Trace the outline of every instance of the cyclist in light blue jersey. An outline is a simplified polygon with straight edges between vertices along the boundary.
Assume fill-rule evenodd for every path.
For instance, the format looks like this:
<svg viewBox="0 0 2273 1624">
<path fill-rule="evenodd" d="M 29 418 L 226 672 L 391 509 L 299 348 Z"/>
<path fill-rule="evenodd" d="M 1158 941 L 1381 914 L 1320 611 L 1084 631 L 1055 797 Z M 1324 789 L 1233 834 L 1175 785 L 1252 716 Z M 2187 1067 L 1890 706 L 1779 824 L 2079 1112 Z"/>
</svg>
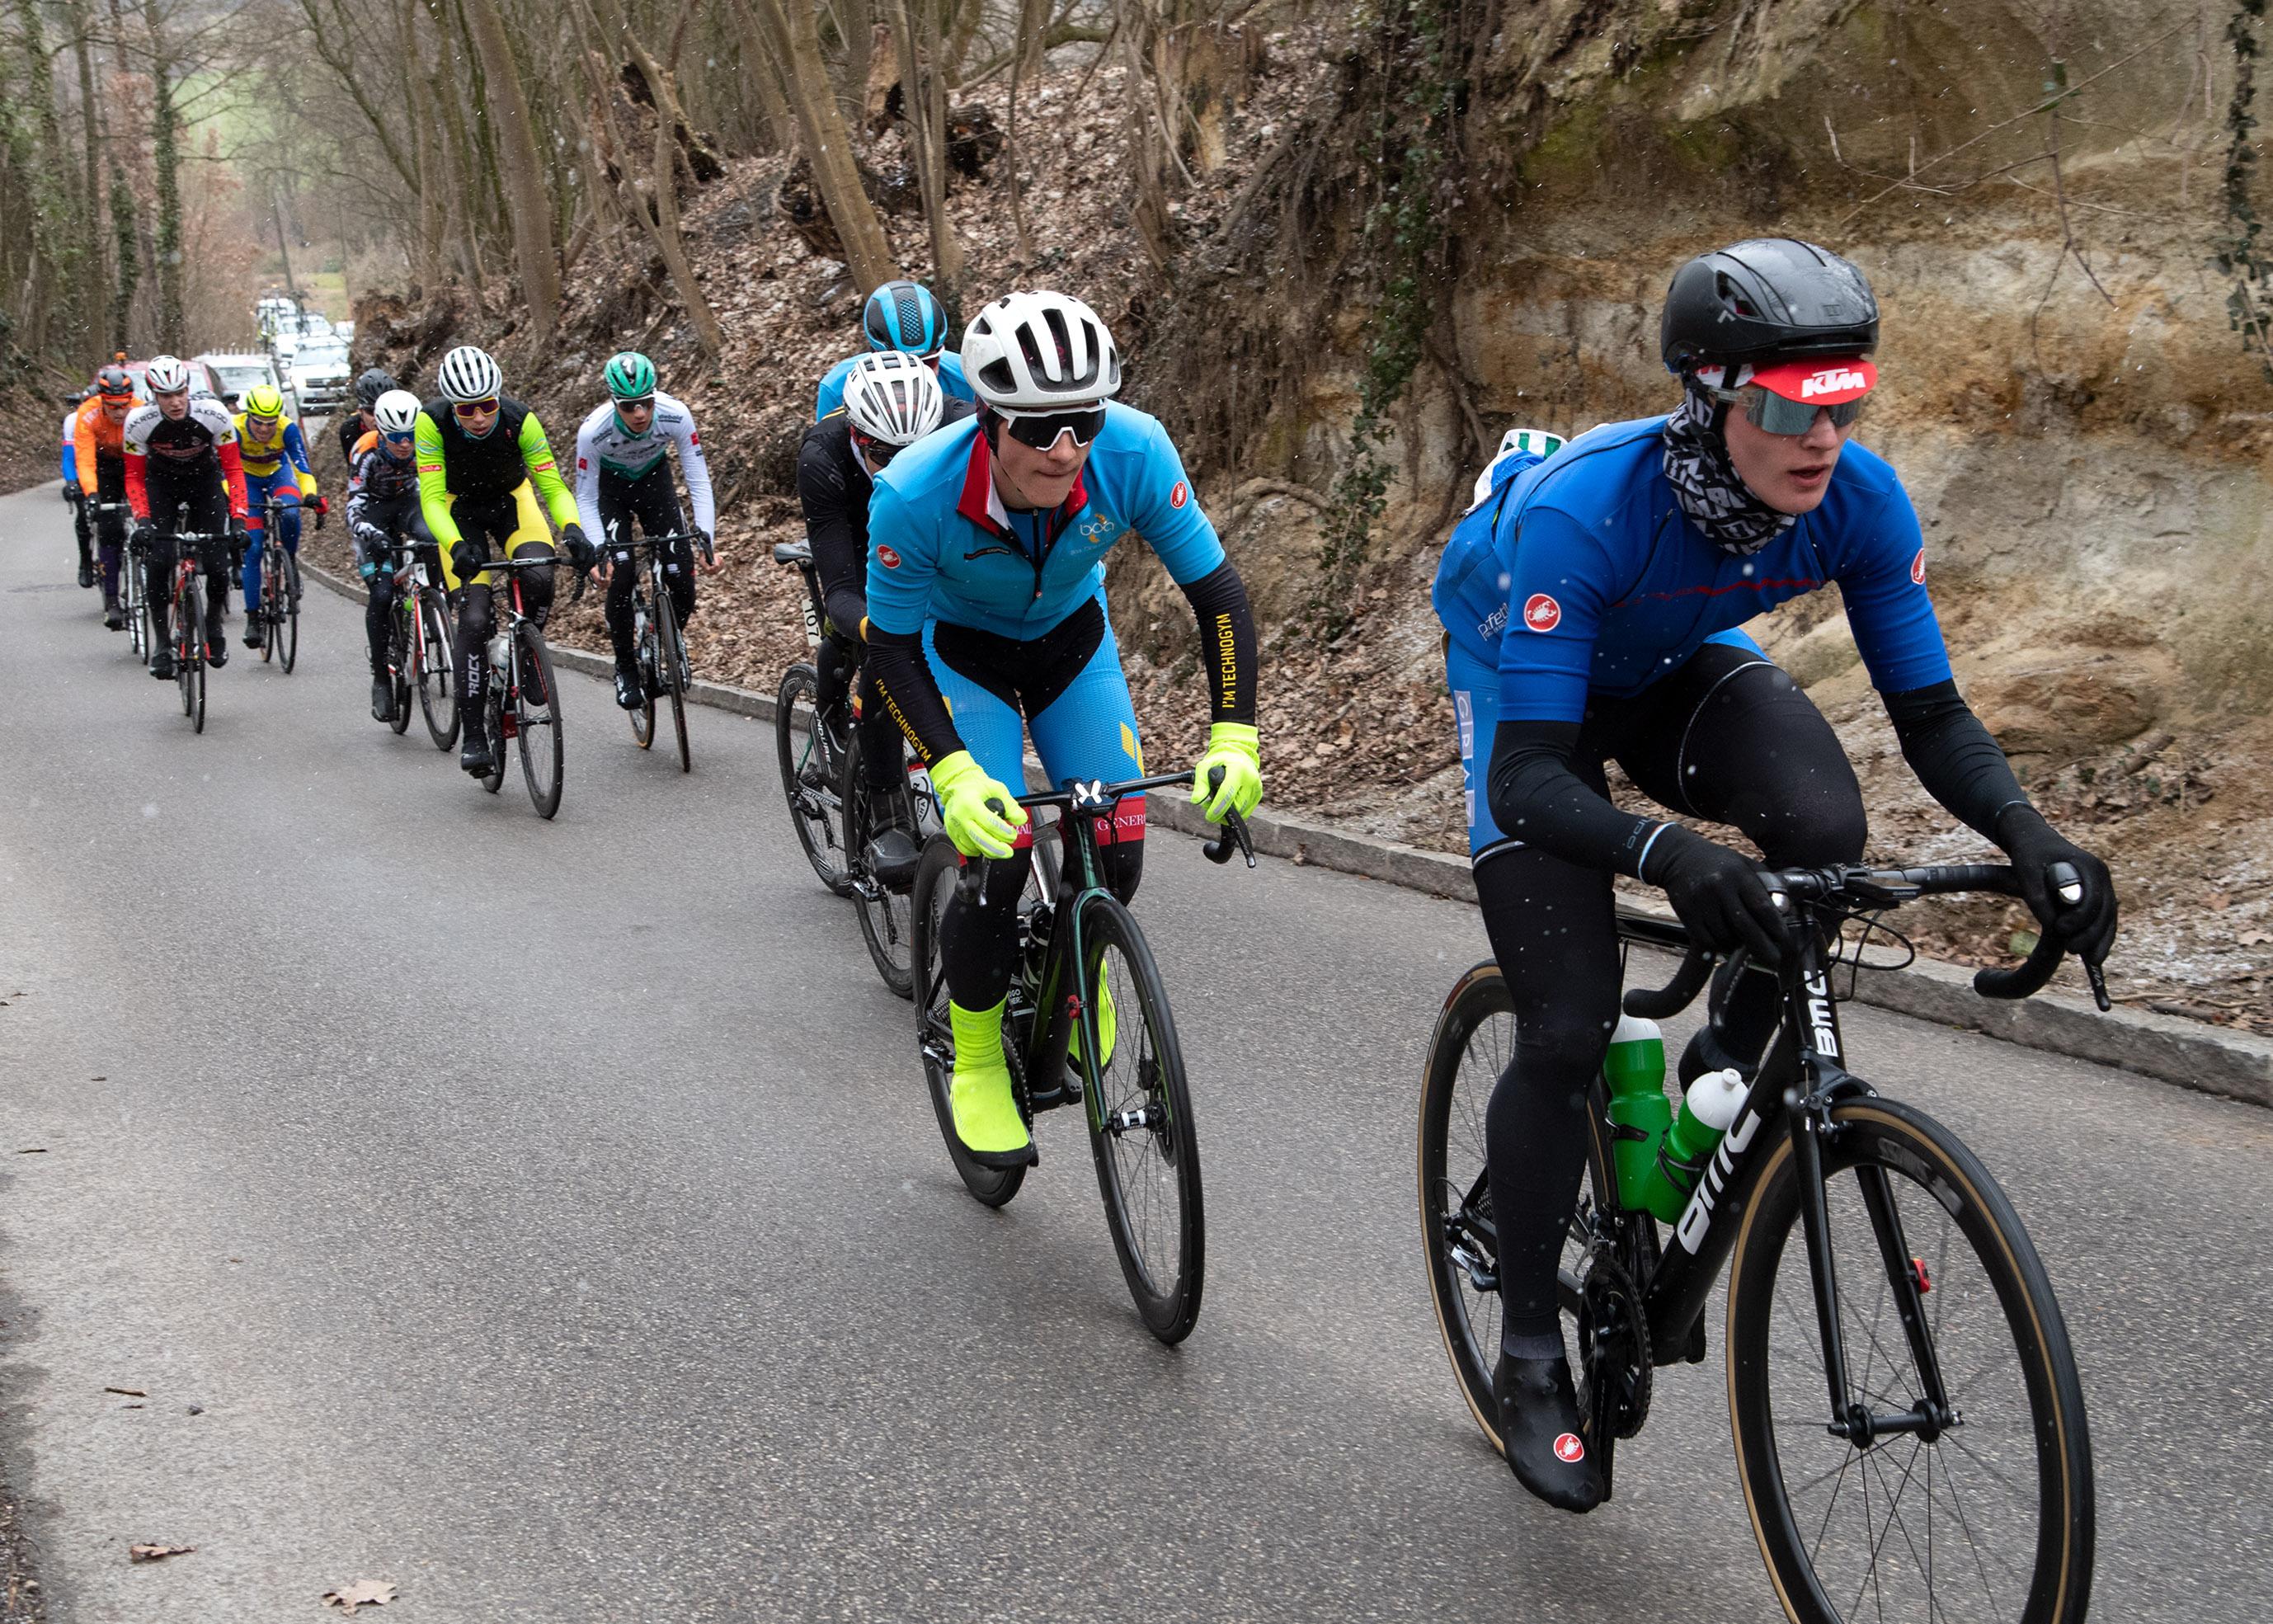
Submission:
<svg viewBox="0 0 2273 1624">
<path fill-rule="evenodd" d="M 1256 637 L 1248 598 L 1159 422 L 1109 399 L 1120 386 L 1119 356 L 1100 320 L 1082 302 L 1054 292 L 1015 293 L 986 307 L 964 334 L 962 358 L 982 402 L 977 417 L 925 435 L 876 475 L 869 511 L 866 633 L 871 665 L 888 707 L 931 772 L 947 831 L 964 855 L 1007 858 L 1031 838 L 1009 785 L 1024 785 L 1023 741 L 1030 730 L 1048 779 L 1133 779 L 1144 772 L 1133 707 L 1103 603 L 1103 556 L 1127 533 L 1140 532 L 1193 605 L 1210 673 L 1209 744 L 1197 765 L 1194 800 L 1217 822 L 1227 808 L 1249 813 L 1262 794 L 1255 693 Z M 1023 863 L 996 863 L 978 901 L 953 898 L 939 929 L 956 1053 L 950 1094 L 956 1132 L 974 1158 L 991 1166 L 1020 1166 L 1034 1158 L 1002 1054 L 1001 1021 L 1011 972 Z M 1143 801 L 1133 796 L 1115 810 L 1104 878 L 1126 900 L 1142 869 Z M 1100 1041 L 1111 1044 L 1109 1011 L 1099 1010 Z"/>
<path fill-rule="evenodd" d="M 884 283 L 871 293 L 864 306 L 862 327 L 871 353 L 894 350 L 914 356 L 934 369 L 948 404 L 977 402 L 959 357 L 946 352 L 947 320 L 943 311 L 928 289 L 911 281 L 899 280 Z M 843 408 L 845 382 L 860 357 L 854 355 L 837 363 L 825 374 L 817 390 L 815 422 Z"/>
<path fill-rule="evenodd" d="M 1609 761 L 1664 808 L 1741 831 L 1776 868 L 1857 861 L 1867 828 L 1861 791 L 1835 733 L 1805 695 L 1738 628 L 1763 609 L 1835 582 L 1858 649 L 1918 780 L 1957 818 L 2007 852 L 2038 921 L 2097 965 L 2116 933 L 2115 892 L 2105 865 L 2057 834 L 2030 804 L 1995 742 L 1960 695 L 1933 611 L 1917 515 L 1891 466 L 1848 438 L 1877 376 L 1878 306 L 1860 270 L 1826 249 L 1767 238 L 1699 257 L 1676 274 L 1662 319 L 1662 357 L 1684 389 L 1670 415 L 1600 427 L 1557 448 L 1549 437 L 1519 437 L 1496 462 L 1446 547 L 1434 587 L 1459 730 L 1479 901 L 1517 1013 L 1517 1044 L 1487 1109 L 1485 1137 L 1504 1319 L 1497 1388 L 1507 1462 L 1528 1490 L 1564 1510 L 1587 1511 L 1603 1492 L 1593 1443 L 1576 1402 L 1558 1316 L 1557 1271 L 1586 1155 L 1586 1100 L 1618 1019 L 1619 965 L 1611 877 L 1621 873 L 1663 888 L 1695 942 L 1773 964 L 1784 930 L 1752 857 L 1670 821 L 1623 810 L 1609 798 Z M 1713 1021 L 1681 1058 L 1682 1083 L 1726 1065 L 1752 1075 L 1778 1019 L 1778 985 L 1745 974 L 1716 981 Z M 2084 879 L 2081 901 L 2057 897 L 2048 871 L 2065 862 Z"/>
</svg>

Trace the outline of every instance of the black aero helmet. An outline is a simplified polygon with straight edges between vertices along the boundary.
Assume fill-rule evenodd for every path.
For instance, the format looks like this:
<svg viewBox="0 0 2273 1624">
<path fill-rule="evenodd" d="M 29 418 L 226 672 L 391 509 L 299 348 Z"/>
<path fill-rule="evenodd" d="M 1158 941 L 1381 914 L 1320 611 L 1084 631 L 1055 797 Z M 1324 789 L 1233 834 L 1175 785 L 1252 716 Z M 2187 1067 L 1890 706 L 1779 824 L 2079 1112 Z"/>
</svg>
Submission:
<svg viewBox="0 0 2273 1624">
<path fill-rule="evenodd" d="M 1699 256 L 1677 271 L 1665 300 L 1661 326 L 1662 357 L 1669 371 L 1684 375 L 1699 365 L 1860 355 L 1876 348 L 1879 312 L 1867 281 L 1856 265 L 1820 246 L 1790 238 L 1758 238 Z"/>
<path fill-rule="evenodd" d="M 396 389 L 400 387 L 393 375 L 383 369 L 371 368 L 361 374 L 356 381 L 355 394 L 359 407 L 365 410 L 371 410 L 380 395 Z"/>
</svg>

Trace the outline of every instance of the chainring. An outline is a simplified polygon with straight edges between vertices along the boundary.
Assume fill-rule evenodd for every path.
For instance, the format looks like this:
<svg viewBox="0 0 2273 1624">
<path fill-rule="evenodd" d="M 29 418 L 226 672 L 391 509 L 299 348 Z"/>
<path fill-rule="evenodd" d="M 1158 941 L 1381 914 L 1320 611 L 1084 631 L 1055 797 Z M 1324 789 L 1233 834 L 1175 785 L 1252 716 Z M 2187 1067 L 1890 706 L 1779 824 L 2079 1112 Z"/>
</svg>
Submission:
<svg viewBox="0 0 2273 1624">
<path fill-rule="evenodd" d="M 1599 1383 L 1608 1382 L 1605 1395 L 1616 1417 L 1615 1434 L 1623 1440 L 1636 1436 L 1647 1420 L 1653 1390 L 1654 1373 L 1640 1293 L 1609 1244 L 1599 1242 L 1590 1253 L 1581 1285 L 1576 1327 L 1584 1387 L 1580 1406 L 1594 1414 Z"/>
</svg>

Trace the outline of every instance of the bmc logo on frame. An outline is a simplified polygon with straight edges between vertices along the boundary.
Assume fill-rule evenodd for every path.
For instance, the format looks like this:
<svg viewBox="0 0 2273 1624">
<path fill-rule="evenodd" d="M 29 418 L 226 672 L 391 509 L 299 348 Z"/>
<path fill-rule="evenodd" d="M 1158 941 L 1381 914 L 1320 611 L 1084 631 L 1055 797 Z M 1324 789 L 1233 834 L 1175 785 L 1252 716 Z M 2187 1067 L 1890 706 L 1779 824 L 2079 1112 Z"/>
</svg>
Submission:
<svg viewBox="0 0 2273 1624">
<path fill-rule="evenodd" d="M 888 568 L 898 568 L 902 561 L 901 557 L 894 548 L 888 545 L 879 544 L 876 550 L 878 560 Z"/>
<path fill-rule="evenodd" d="M 1819 395 L 1870 387 L 1870 380 L 1858 371 L 1845 367 L 1834 367 L 1812 374 L 1801 382 L 1801 399 L 1804 401 Z"/>
<path fill-rule="evenodd" d="M 1562 613 L 1559 604 L 1553 597 L 1544 593 L 1535 593 L 1527 600 L 1523 612 L 1524 624 L 1534 632 L 1552 631 L 1559 623 Z"/>
</svg>

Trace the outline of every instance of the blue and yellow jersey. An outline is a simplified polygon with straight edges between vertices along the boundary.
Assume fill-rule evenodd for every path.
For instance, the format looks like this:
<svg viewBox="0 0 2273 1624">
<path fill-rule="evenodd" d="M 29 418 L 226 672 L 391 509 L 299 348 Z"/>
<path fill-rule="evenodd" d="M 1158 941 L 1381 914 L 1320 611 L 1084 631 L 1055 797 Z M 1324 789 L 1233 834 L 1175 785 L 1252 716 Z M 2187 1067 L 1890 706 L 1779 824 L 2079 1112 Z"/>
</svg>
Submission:
<svg viewBox="0 0 2273 1624">
<path fill-rule="evenodd" d="M 299 425 L 284 416 L 275 419 L 270 436 L 264 440 L 250 427 L 250 413 L 240 413 L 234 417 L 244 473 L 249 477 L 265 480 L 275 477 L 288 462 L 294 470 L 303 496 L 314 496 L 319 488 L 311 470 Z"/>
</svg>

